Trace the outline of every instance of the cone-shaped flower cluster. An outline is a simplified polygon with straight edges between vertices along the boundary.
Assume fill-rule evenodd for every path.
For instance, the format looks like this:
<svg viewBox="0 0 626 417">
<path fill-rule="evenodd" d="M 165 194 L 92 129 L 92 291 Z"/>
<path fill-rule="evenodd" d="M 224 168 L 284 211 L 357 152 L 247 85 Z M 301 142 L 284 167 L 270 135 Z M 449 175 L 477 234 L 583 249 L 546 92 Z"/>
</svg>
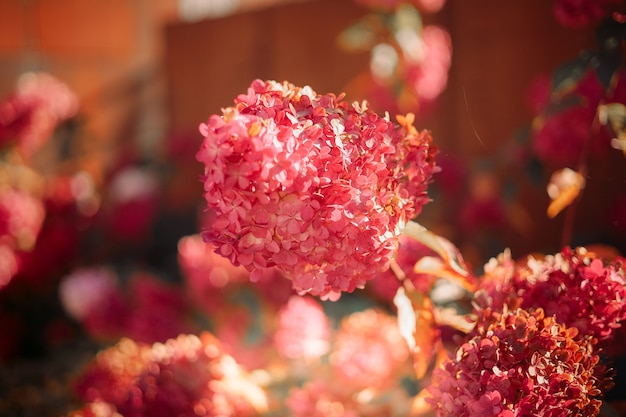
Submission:
<svg viewBox="0 0 626 417">
<path fill-rule="evenodd" d="M 499 313 L 484 309 L 470 340 L 459 347 L 454 358 L 446 362 L 443 368 L 434 371 L 433 382 L 429 389 L 433 397 L 429 399 L 436 409 L 438 416 L 471 417 L 497 416 L 502 417 L 525 416 L 598 416 L 602 396 L 611 386 L 611 382 L 606 376 L 606 369 L 599 364 L 599 357 L 593 351 L 595 339 L 589 336 L 580 337 L 576 328 L 563 326 L 553 317 L 547 317 L 540 308 L 531 313 L 521 309 Z"/>
<path fill-rule="evenodd" d="M 400 126 L 366 108 L 366 103 L 351 105 L 332 94 L 318 95 L 308 87 L 300 88 L 291 84 L 257 80 L 251 84 L 247 94 L 238 96 L 233 107 L 223 109 L 222 115 L 214 115 L 199 128 L 205 139 L 196 157 L 205 167 L 203 182 L 207 208 L 216 215 L 204 235 L 205 240 L 215 245 L 217 252 L 249 270 L 253 281 L 265 268 L 276 267 L 291 279 L 297 292 L 329 297 L 361 287 L 388 263 L 397 244 L 397 237 L 405 223 L 420 212 L 422 205 L 427 201 L 426 188 L 434 170 L 434 149 L 428 132 L 419 132 L 412 126 L 412 116 L 398 118 Z"/>
</svg>

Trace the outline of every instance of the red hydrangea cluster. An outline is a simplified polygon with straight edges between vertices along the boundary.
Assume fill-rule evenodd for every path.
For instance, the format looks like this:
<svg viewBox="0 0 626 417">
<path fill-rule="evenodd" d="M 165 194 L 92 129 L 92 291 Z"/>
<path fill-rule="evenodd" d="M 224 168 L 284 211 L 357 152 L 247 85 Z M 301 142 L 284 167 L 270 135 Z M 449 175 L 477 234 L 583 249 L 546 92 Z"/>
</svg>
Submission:
<svg viewBox="0 0 626 417">
<path fill-rule="evenodd" d="M 475 296 L 475 302 L 478 307 L 499 310 L 520 307 L 525 309 L 542 308 L 548 316 L 554 315 L 559 322 L 569 327 L 575 327 L 584 335 L 590 335 L 602 340 L 609 339 L 615 330 L 626 317 L 626 279 L 622 261 L 618 260 L 607 265 L 593 253 L 583 248 L 565 248 L 558 254 L 540 259 L 529 257 L 523 262 L 515 263 L 507 252 L 492 260 L 485 266 L 485 274 L 479 282 L 479 288 Z"/>
<path fill-rule="evenodd" d="M 62 279 L 59 285 L 59 295 L 62 305 L 69 316 L 81 323 L 85 331 L 94 339 L 104 341 L 116 340 L 122 337 L 129 337 L 136 341 L 145 343 L 162 342 L 183 333 L 191 332 L 196 329 L 191 323 L 189 317 L 191 313 L 184 293 L 175 287 L 146 272 L 138 271 L 123 279 L 128 285 L 122 286 L 120 277 L 111 269 L 104 267 L 78 268 Z"/>
<path fill-rule="evenodd" d="M 205 165 L 203 181 L 207 206 L 215 215 L 208 229 L 203 234 L 205 240 L 215 245 L 217 252 L 250 271 L 252 280 L 258 279 L 266 268 L 276 267 L 290 279 L 296 291 L 330 298 L 361 287 L 379 271 L 387 266 L 396 247 L 398 235 L 406 222 L 419 213 L 427 200 L 426 189 L 435 168 L 434 159 L 436 148 L 432 146 L 429 132 L 419 132 L 412 126 L 410 117 L 398 118 L 403 124 L 398 125 L 368 109 L 366 103 L 351 105 L 333 94 L 319 95 L 309 87 L 300 88 L 289 83 L 255 80 L 246 93 L 236 98 L 234 107 L 224 108 L 221 115 L 213 115 L 199 128 L 205 138 L 196 158 Z"/>
<path fill-rule="evenodd" d="M 613 81 L 609 90 L 605 89 L 595 71 L 589 70 L 577 83 L 575 87 L 560 95 L 560 103 L 551 102 L 552 87 L 546 78 L 538 78 L 531 87 L 528 100 L 529 104 L 538 115 L 533 122 L 533 133 L 532 146 L 535 153 L 543 162 L 564 166 L 576 166 L 579 162 L 584 151 L 589 153 L 593 156 L 602 156 L 611 150 L 611 139 L 615 134 L 607 129 L 593 130 L 593 125 L 598 113 L 598 106 L 603 103 L 626 103 L 626 72 L 622 70 L 616 72 L 613 77 Z M 552 107 L 556 104 L 563 106 L 562 110 L 555 112 Z M 567 106 L 563 104 L 570 102 Z"/>
<path fill-rule="evenodd" d="M 620 6 L 623 10 L 623 0 L 555 0 L 553 7 L 554 14 L 558 22 L 565 27 L 574 27 L 572 28 L 584 27 L 598 22 L 605 17 L 609 17 L 612 12 L 619 10 Z"/>
<path fill-rule="evenodd" d="M 59 122 L 74 116 L 78 108 L 78 100 L 74 93 L 63 83 L 51 75 L 44 73 L 28 73 L 21 77 L 15 90 L 10 96 L 0 103 L 0 146 L 17 146 L 25 156 L 29 156 L 43 145 Z"/>
<path fill-rule="evenodd" d="M 165 342 L 152 345 L 139 344 L 129 339 L 123 339 L 115 346 L 99 353 L 94 362 L 86 370 L 76 384 L 76 391 L 86 403 L 100 404 L 99 408 L 107 408 L 102 405 L 107 403 L 118 413 L 126 417 L 213 416 L 256 416 L 267 406 L 264 392 L 249 377 L 230 356 L 224 353 L 218 340 L 208 333 L 197 335 L 183 335 Z M 85 411 L 92 411 L 90 407 L 85 407 Z"/>
<path fill-rule="evenodd" d="M 595 340 L 591 337 L 578 337 L 578 329 L 566 327 L 539 309 L 530 312 L 520 309 L 499 313 L 485 309 L 482 313 L 477 326 L 466 343 L 458 348 L 456 355 L 433 372 L 433 384 L 428 388 L 432 397 L 427 400 L 435 407 L 438 416 L 469 417 L 497 416 L 502 417 L 525 416 L 598 416 L 602 395 L 612 386 L 605 367 L 599 364 L 599 356 L 593 353 Z"/>
</svg>

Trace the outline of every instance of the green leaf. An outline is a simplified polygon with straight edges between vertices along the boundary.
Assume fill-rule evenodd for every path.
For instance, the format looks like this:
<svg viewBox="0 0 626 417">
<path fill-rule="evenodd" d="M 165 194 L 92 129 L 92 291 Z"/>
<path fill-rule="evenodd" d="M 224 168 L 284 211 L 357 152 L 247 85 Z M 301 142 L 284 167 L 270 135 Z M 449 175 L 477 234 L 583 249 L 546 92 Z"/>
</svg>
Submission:
<svg viewBox="0 0 626 417">
<path fill-rule="evenodd" d="M 337 41 L 340 47 L 349 52 L 358 53 L 370 51 L 378 41 L 377 28 L 380 27 L 381 23 L 378 18 L 371 16 L 367 16 L 367 17 L 343 30 L 339 35 Z"/>
<path fill-rule="evenodd" d="M 569 91 L 575 87 L 580 80 L 590 68 L 593 60 L 596 56 L 595 54 L 589 51 L 583 51 L 577 58 L 564 64 L 557 68 L 553 74 L 552 80 L 553 92 L 559 94 Z"/>
</svg>

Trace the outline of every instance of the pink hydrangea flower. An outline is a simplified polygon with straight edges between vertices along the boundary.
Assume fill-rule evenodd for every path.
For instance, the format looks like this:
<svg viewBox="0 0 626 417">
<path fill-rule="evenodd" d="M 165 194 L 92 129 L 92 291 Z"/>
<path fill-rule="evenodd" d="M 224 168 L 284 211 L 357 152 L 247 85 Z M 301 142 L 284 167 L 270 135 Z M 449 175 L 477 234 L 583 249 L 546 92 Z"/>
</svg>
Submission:
<svg viewBox="0 0 626 417">
<path fill-rule="evenodd" d="M 413 371 L 408 363 L 409 355 L 408 345 L 402 336 L 398 327 L 397 318 L 374 308 L 351 314 L 342 321 L 335 339 L 330 359 L 338 383 L 353 387 L 356 390 L 367 388 L 376 389 L 387 387 L 396 383 L 405 370 Z"/>
<path fill-rule="evenodd" d="M 45 211 L 42 200 L 20 190 L 11 188 L 0 191 L 0 242 L 7 244 L 17 249 L 30 249 L 35 243 L 40 230 L 42 226 L 45 215 Z"/>
<path fill-rule="evenodd" d="M 312 381 L 299 388 L 291 389 L 286 403 L 292 417 L 356 417 L 360 416 L 358 404 L 349 396 L 338 393 L 336 387 L 323 381 Z"/>
<path fill-rule="evenodd" d="M 429 105 L 435 101 L 443 91 L 447 84 L 452 55 L 452 45 L 449 33 L 441 27 L 433 25 L 425 25 L 420 35 L 423 46 L 423 58 L 418 62 L 407 62 L 406 77 L 406 82 L 413 88 L 421 106 Z"/>
<path fill-rule="evenodd" d="M 480 282 L 475 298 L 476 305 L 480 308 L 491 308 L 500 311 L 506 307 L 542 308 L 547 315 L 555 315 L 558 321 L 569 327 L 575 327 L 584 335 L 590 335 L 602 340 L 608 340 L 626 318 L 626 280 L 623 266 L 620 260 L 606 264 L 593 253 L 583 248 L 572 249 L 564 248 L 560 253 L 540 259 L 529 257 L 523 262 L 517 263 L 512 260 L 508 251 L 502 254 L 496 259 L 492 259 L 485 267 L 485 273 Z"/>
<path fill-rule="evenodd" d="M 65 84 L 49 74 L 43 73 L 27 73 L 20 78 L 13 94 L 0 103 L 0 147 L 8 144 L 17 146 L 24 155 L 29 156 L 41 147 L 50 136 L 58 123 L 73 116 L 78 111 L 78 100 L 74 93 Z"/>
<path fill-rule="evenodd" d="M 284 307 L 278 313 L 278 328 L 274 335 L 274 341 L 278 351 L 284 356 L 291 359 L 316 359 L 327 353 L 329 349 L 330 325 L 326 316 L 319 302 L 310 297 L 292 296 Z"/>
<path fill-rule="evenodd" d="M 59 296 L 62 304 L 67 314 L 75 320 L 80 321 L 84 319 L 93 311 L 97 309 L 101 309 L 106 300 L 118 292 L 118 288 L 117 275 L 110 269 L 103 267 L 94 267 L 77 269 L 62 279 L 59 285 Z"/>
<path fill-rule="evenodd" d="M 611 382 L 606 376 L 606 368 L 599 363 L 599 356 L 594 353 L 594 339 L 590 337 L 577 337 L 577 328 L 568 328 L 549 317 L 540 309 L 529 312 L 519 309 L 499 314 L 485 309 L 474 332 L 470 335 L 470 339 L 458 348 L 455 355 L 434 371 L 432 384 L 428 389 L 432 397 L 427 400 L 435 407 L 438 417 L 530 416 L 598 416 L 602 396 L 611 386 Z"/>
<path fill-rule="evenodd" d="M 299 88 L 289 83 L 255 80 L 247 93 L 239 96 L 232 107 L 224 109 L 222 116 L 214 115 L 199 128 L 205 139 L 196 158 L 206 166 L 203 179 L 207 208 L 216 213 L 211 224 L 203 233 L 205 240 L 215 245 L 217 252 L 249 270 L 254 281 L 268 268 L 276 267 L 289 278 L 297 292 L 329 297 L 361 287 L 379 271 L 386 267 L 396 246 L 397 238 L 404 224 L 420 212 L 423 204 L 427 202 L 426 189 L 433 172 L 435 150 L 428 132 L 418 132 L 409 121 L 399 126 L 367 109 L 366 104 L 349 104 L 332 94 L 318 95 L 309 87 Z"/>
<path fill-rule="evenodd" d="M 267 407 L 265 393 L 231 357 L 224 353 L 218 340 L 207 332 L 199 335 L 181 335 L 174 339 L 152 345 L 139 344 L 129 339 L 123 339 L 115 346 L 101 352 L 78 379 L 75 388 L 80 398 L 89 403 L 99 402 L 109 404 L 120 414 L 126 417 L 160 417 L 201 415 L 206 416 L 256 416 Z"/>
</svg>

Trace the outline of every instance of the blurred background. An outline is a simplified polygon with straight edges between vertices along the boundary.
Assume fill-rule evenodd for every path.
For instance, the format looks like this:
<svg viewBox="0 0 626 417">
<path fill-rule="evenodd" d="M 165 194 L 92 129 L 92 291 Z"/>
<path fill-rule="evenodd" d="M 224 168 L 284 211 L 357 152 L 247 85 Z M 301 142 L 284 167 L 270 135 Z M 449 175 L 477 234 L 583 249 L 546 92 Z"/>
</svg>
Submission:
<svg viewBox="0 0 626 417">
<path fill-rule="evenodd" d="M 0 356 L 8 361 L 45 357 L 52 347 L 81 335 L 81 312 L 74 317 L 58 299 L 59 283 L 77 268 L 108 264 L 121 276 L 132 276 L 137 269 L 157 275 L 161 283 L 177 284 L 186 277 L 180 266 L 179 241 L 202 228 L 202 167 L 194 158 L 202 139 L 197 126 L 228 105 L 257 78 L 311 86 L 318 94 L 345 92 L 348 101 L 368 99 L 375 110 L 395 114 L 415 113 L 417 129 L 431 129 L 442 169 L 431 186 L 431 201 L 417 221 L 453 242 L 477 272 L 488 259 L 510 247 L 515 258 L 533 252 L 556 253 L 565 244 L 580 245 L 601 244 L 626 252 L 626 169 L 622 153 L 613 149 L 585 161 L 585 188 L 574 209 L 550 217 L 545 213 L 552 199 L 545 190 L 553 172 L 566 166 L 578 170 L 579 155 L 566 159 L 567 144 L 557 142 L 547 154 L 536 145 L 536 135 L 548 118 L 563 109 L 546 105 L 557 93 L 563 96 L 580 84 L 591 59 L 584 51 L 603 49 L 607 39 L 617 39 L 617 56 L 623 56 L 623 27 L 604 36 L 597 23 L 565 25 L 555 17 L 555 2 L 542 0 L 499 1 L 495 0 L 414 1 L 399 9 L 394 1 L 314 0 L 0 0 L 0 97 L 6 101 L 0 111 L 0 139 L 3 147 L 0 174 L 0 191 L 16 190 L 36 201 L 30 205 L 17 198 L 0 202 L 3 213 L 19 208 L 21 234 L 4 232 L 0 265 Z M 27 138 L 16 111 L 38 93 L 49 108 L 64 105 L 36 145 L 17 150 L 25 141 L 15 144 L 15 137 Z M 0 380 L 0 388 L 12 387 L 16 378 L 33 381 L 30 387 L 41 386 L 41 374 L 25 366 L 5 369 Z M 614 80 L 622 65 L 619 58 L 608 76 L 612 96 L 597 100 L 626 102 L 626 95 L 613 94 Z M 0 406 L 10 407 L 33 400 L 26 388 Z M 24 111 L 31 126 L 36 126 L 40 113 Z M 606 135 L 618 136 L 623 122 Z M 146 317 L 144 326 L 159 327 Z"/>
</svg>

